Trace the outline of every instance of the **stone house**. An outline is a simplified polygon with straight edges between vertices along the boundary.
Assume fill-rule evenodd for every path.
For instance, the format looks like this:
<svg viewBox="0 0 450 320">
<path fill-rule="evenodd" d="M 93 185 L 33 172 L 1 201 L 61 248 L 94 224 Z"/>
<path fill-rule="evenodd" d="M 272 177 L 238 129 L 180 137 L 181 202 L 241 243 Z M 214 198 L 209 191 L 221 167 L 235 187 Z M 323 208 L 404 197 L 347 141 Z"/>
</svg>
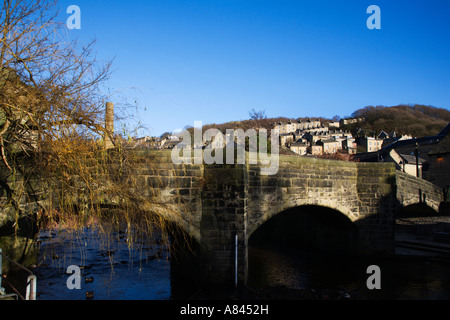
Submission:
<svg viewBox="0 0 450 320">
<path fill-rule="evenodd" d="M 303 129 L 307 129 L 318 128 L 321 126 L 321 123 L 319 119 L 307 119 L 306 122 L 303 122 Z"/>
<path fill-rule="evenodd" d="M 340 136 L 336 136 L 338 137 L 333 137 L 332 140 L 334 140 L 338 142 L 339 147 L 337 148 L 342 149 L 344 148 L 344 141 L 348 140 L 347 139 L 346 137 Z"/>
<path fill-rule="evenodd" d="M 383 139 L 376 138 L 372 137 L 364 137 L 358 139 L 358 145 L 362 147 L 364 151 L 368 153 L 373 152 L 375 152 L 381 149 L 383 144 Z"/>
<path fill-rule="evenodd" d="M 292 151 L 300 155 L 306 155 L 308 152 L 308 144 L 301 142 L 295 142 L 291 144 L 290 149 Z"/>
<path fill-rule="evenodd" d="M 388 156 L 384 158 L 384 161 L 389 162 L 395 162 L 397 170 L 399 170 L 409 174 L 413 176 L 417 176 L 417 167 L 416 158 L 414 155 L 406 154 L 402 154 L 398 153 L 395 149 L 391 149 Z M 419 157 L 418 160 L 419 177 L 422 178 L 422 170 L 425 160 Z"/>
<path fill-rule="evenodd" d="M 323 154 L 323 146 L 319 144 L 312 144 L 309 148 L 309 153 L 313 155 L 319 155 Z"/>
<path fill-rule="evenodd" d="M 280 135 L 288 133 L 294 132 L 297 130 L 297 126 L 296 124 L 289 121 L 287 122 L 279 122 L 274 125 L 274 130 L 278 132 Z"/>
<path fill-rule="evenodd" d="M 294 141 L 298 141 L 303 139 L 304 138 L 304 134 L 301 130 L 297 130 L 293 133 L 294 137 Z M 302 142 L 301 140 L 300 142 Z"/>
<path fill-rule="evenodd" d="M 279 138 L 280 140 L 280 146 L 288 146 L 290 143 L 294 142 L 294 134 L 292 133 L 283 133 L 285 134 L 280 134 Z"/>
<path fill-rule="evenodd" d="M 361 122 L 364 122 L 364 118 L 360 117 L 361 118 L 353 118 L 341 119 L 340 121 L 340 125 L 342 126 L 346 125 L 353 124 Z"/>
<path fill-rule="evenodd" d="M 312 131 L 314 132 L 308 132 L 304 134 L 304 139 L 305 139 L 312 144 L 314 144 L 321 140 L 326 140 L 330 139 L 330 136 L 328 134 L 320 132 Z"/>
<path fill-rule="evenodd" d="M 343 149 L 349 154 L 356 154 L 357 152 L 357 144 L 354 138 L 346 138 L 342 143 L 342 149 Z"/>
<path fill-rule="evenodd" d="M 440 141 L 428 154 L 429 159 L 428 168 L 428 179 L 433 183 L 443 188 L 448 188 L 450 185 L 450 135 L 448 135 Z"/>
<path fill-rule="evenodd" d="M 340 148 L 340 142 L 335 140 L 331 140 L 331 139 L 329 140 L 322 140 L 317 142 L 317 144 L 322 146 L 323 152 L 324 153 L 329 154 L 336 153 Z"/>
<path fill-rule="evenodd" d="M 384 139 L 372 138 L 368 137 L 366 141 L 367 141 L 367 145 L 366 145 L 368 152 L 372 152 L 380 150 L 382 146 L 383 140 Z"/>
<path fill-rule="evenodd" d="M 328 126 L 328 127 L 333 128 L 339 128 L 340 126 L 340 122 L 338 121 L 333 121 L 329 123 Z"/>
</svg>

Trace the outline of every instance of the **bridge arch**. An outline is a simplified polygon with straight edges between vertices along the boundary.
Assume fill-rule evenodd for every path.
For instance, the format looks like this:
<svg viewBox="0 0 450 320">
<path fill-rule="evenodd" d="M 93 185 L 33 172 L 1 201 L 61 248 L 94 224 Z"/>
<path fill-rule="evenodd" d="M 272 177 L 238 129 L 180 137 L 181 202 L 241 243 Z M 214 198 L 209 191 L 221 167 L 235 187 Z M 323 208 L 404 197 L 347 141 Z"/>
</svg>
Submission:
<svg viewBox="0 0 450 320">
<path fill-rule="evenodd" d="M 433 207 L 424 202 L 415 202 L 417 203 L 413 203 L 406 205 L 402 205 L 396 213 L 396 218 L 405 218 L 426 217 L 435 216 L 439 215 L 438 211 Z"/>
<path fill-rule="evenodd" d="M 253 233 L 268 221 L 274 217 L 285 212 L 295 210 L 297 208 L 314 207 L 323 208 L 330 211 L 345 217 L 351 222 L 358 220 L 357 215 L 352 209 L 343 205 L 340 205 L 328 198 L 310 198 L 308 199 L 293 199 L 289 201 L 283 201 L 280 205 L 274 206 L 268 206 L 260 205 L 255 211 L 249 210 L 248 238 L 250 238 Z M 266 207 L 266 210 L 262 209 Z"/>
<path fill-rule="evenodd" d="M 262 223 L 259 227 L 249 234 L 249 244 L 276 243 L 287 244 L 296 247 L 334 253 L 356 253 L 359 247 L 358 242 L 359 237 L 358 232 L 358 226 L 345 214 L 335 209 L 329 207 L 316 205 L 302 205 L 287 209 L 274 215 Z"/>
</svg>

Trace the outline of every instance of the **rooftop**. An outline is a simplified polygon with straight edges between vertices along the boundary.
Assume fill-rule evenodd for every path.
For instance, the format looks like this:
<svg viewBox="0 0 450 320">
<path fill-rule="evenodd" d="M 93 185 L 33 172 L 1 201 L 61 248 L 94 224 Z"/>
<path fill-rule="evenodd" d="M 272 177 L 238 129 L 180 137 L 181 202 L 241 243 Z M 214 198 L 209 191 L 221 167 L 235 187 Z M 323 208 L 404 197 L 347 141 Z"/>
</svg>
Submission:
<svg viewBox="0 0 450 320">
<path fill-rule="evenodd" d="M 433 148 L 431 152 L 427 153 L 430 155 L 434 155 L 441 154 L 450 153 L 450 135 L 448 135 L 443 139 Z"/>
<path fill-rule="evenodd" d="M 338 141 L 329 139 L 327 140 L 321 140 L 322 143 L 338 143 Z"/>
<path fill-rule="evenodd" d="M 308 147 L 308 144 L 301 142 L 295 142 L 291 144 L 291 146 L 302 147 Z"/>
<path fill-rule="evenodd" d="M 412 155 L 404 154 L 400 154 L 400 157 L 409 164 L 415 164 L 416 162 L 416 157 Z M 425 160 L 419 157 L 418 160 L 419 160 L 419 164 L 423 164 L 425 161 Z"/>
</svg>

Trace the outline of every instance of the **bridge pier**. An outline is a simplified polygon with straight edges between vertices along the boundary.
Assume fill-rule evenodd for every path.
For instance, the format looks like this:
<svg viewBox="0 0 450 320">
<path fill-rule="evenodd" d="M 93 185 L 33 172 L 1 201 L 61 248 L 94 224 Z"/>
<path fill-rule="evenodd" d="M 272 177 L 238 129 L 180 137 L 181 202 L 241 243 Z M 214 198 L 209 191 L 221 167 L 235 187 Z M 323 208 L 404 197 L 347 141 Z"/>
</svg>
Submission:
<svg viewBox="0 0 450 320">
<path fill-rule="evenodd" d="M 238 236 L 237 272 L 238 278 L 238 285 L 245 284 L 247 280 L 247 212 L 248 190 L 248 171 L 246 165 L 205 165 L 204 172 L 205 186 L 201 194 L 202 204 L 201 235 L 201 245 L 204 252 L 204 260 L 203 264 L 205 279 L 209 284 L 217 284 L 234 285 L 236 271 L 235 262 L 235 236 Z"/>
</svg>

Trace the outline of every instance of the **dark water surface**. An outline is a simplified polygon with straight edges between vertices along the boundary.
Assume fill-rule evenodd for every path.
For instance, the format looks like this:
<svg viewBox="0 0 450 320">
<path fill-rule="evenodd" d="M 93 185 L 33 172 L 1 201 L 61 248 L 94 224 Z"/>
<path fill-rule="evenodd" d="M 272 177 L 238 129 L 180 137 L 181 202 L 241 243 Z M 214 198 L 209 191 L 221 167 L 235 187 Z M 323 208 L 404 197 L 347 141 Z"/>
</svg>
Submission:
<svg viewBox="0 0 450 320">
<path fill-rule="evenodd" d="M 249 274 L 248 285 L 251 298 L 270 299 L 387 299 L 391 300 L 404 299 L 450 299 L 450 271 L 448 262 L 406 257 L 383 259 L 373 259 L 339 256 L 332 256 L 285 247 L 265 247 L 249 247 Z M 178 280 L 172 276 L 170 262 L 171 256 L 167 247 L 157 238 L 138 241 L 130 247 L 125 233 L 116 233 L 107 240 L 94 229 L 90 229 L 78 234 L 41 232 L 39 239 L 39 256 L 37 266 L 33 270 L 38 278 L 38 300 L 86 300 L 86 292 L 93 292 L 93 299 L 104 300 L 161 300 L 197 298 L 202 299 L 213 298 L 215 294 L 221 298 L 221 292 L 207 293 L 194 286 L 181 290 L 182 295 L 173 296 L 173 287 Z M 381 290 L 368 290 L 365 282 L 369 276 L 366 272 L 369 265 L 378 265 L 381 269 Z M 69 265 L 81 266 L 81 290 L 68 290 L 66 283 L 70 276 L 66 271 Z"/>
<path fill-rule="evenodd" d="M 86 300 L 86 292 L 93 292 L 93 298 L 101 300 L 127 300 L 131 299 L 144 300 L 166 300 L 171 298 L 171 288 L 169 252 L 158 237 L 133 243 L 130 247 L 125 233 L 114 233 L 109 239 L 94 229 L 89 229 L 79 233 L 71 233 L 63 232 L 58 234 L 41 231 L 39 239 L 39 248 L 40 254 L 37 267 L 33 270 L 38 279 L 38 300 Z M 67 268 L 71 265 L 79 266 L 81 271 L 81 290 L 67 288 L 67 281 L 71 275 L 66 273 Z"/>
<path fill-rule="evenodd" d="M 401 300 L 405 299 L 410 300 L 450 300 L 450 262 L 436 261 L 418 257 L 367 258 L 350 256 L 334 256 L 290 248 L 257 248 L 253 247 L 249 252 L 249 269 L 250 275 L 248 285 L 257 288 L 269 288 L 264 291 L 284 292 L 274 288 L 293 288 L 281 297 L 286 298 L 290 294 L 295 296 L 295 292 L 299 291 L 298 297 L 302 298 L 302 292 L 314 293 L 314 295 L 307 295 L 306 298 L 329 299 L 352 299 L 371 300 L 376 299 Z M 367 268 L 372 265 L 380 266 L 381 273 L 381 290 L 369 290 L 366 283 L 371 274 L 367 274 Z"/>
</svg>

